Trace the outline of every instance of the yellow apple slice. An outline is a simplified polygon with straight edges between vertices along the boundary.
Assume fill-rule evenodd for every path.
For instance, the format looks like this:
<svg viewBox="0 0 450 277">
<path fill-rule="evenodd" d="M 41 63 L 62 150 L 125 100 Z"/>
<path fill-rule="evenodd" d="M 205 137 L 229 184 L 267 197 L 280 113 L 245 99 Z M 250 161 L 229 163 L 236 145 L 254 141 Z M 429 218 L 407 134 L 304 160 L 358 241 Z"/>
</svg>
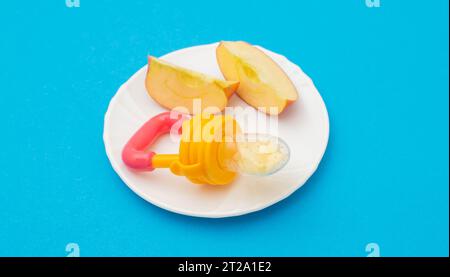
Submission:
<svg viewBox="0 0 450 277">
<path fill-rule="evenodd" d="M 298 92 L 291 80 L 279 66 L 272 59 L 259 49 L 245 42 L 238 41 L 236 42 L 221 42 L 216 50 L 216 56 L 220 68 L 226 80 L 238 80 L 240 84 L 236 92 L 245 101 L 250 105 L 269 114 L 279 114 L 290 104 L 298 99 Z"/>
<path fill-rule="evenodd" d="M 151 56 L 148 59 L 148 69 L 145 83 L 148 94 L 157 102 L 164 107 L 170 109 L 178 108 L 189 111 L 190 114 L 201 112 L 208 108 L 213 108 L 222 111 L 227 105 L 228 99 L 236 90 L 239 84 L 237 81 L 225 81 L 200 73 L 174 65 Z M 194 100 L 201 100 L 199 110 L 194 110 Z"/>
</svg>

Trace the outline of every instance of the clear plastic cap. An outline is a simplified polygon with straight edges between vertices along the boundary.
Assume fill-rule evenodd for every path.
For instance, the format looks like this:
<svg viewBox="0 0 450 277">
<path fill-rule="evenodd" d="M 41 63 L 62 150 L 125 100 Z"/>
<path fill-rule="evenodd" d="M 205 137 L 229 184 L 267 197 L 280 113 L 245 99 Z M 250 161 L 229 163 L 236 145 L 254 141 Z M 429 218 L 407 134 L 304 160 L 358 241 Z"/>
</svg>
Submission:
<svg viewBox="0 0 450 277">
<path fill-rule="evenodd" d="M 235 139 L 236 154 L 229 158 L 224 163 L 228 170 L 245 175 L 267 176 L 273 174 L 283 168 L 288 162 L 290 155 L 290 151 L 288 146 L 285 141 L 278 137 L 266 134 L 240 134 Z"/>
</svg>

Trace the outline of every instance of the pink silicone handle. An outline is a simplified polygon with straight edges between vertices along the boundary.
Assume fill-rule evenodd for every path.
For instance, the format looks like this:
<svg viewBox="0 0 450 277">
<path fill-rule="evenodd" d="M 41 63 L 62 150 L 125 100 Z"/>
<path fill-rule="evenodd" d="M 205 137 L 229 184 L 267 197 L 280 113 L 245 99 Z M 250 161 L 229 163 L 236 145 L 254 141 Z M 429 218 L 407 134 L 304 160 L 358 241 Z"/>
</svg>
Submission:
<svg viewBox="0 0 450 277">
<path fill-rule="evenodd" d="M 184 116 L 181 114 L 177 114 L 177 116 L 173 116 L 173 111 L 171 119 L 171 112 L 164 112 L 148 120 L 130 139 L 125 146 L 122 152 L 122 161 L 129 167 L 138 170 L 149 171 L 153 171 L 152 159 L 156 152 L 146 150 L 149 146 L 153 144 L 157 138 L 161 135 L 169 132 L 174 124 L 180 120 L 185 120 Z M 181 132 L 181 128 L 177 131 Z"/>
</svg>

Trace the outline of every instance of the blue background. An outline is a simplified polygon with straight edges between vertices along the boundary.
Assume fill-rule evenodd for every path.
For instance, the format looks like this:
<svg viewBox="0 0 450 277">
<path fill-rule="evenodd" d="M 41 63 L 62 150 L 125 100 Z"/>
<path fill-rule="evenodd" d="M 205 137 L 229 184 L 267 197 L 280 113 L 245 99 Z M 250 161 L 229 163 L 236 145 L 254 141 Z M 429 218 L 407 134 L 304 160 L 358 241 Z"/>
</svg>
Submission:
<svg viewBox="0 0 450 277">
<path fill-rule="evenodd" d="M 65 245 L 71 242 L 79 243 L 82 256 L 203 256 L 216 255 L 263 256 L 366 256 L 365 246 L 373 241 L 379 245 L 382 256 L 449 256 L 449 154 L 448 1 L 381 0 L 381 8 L 367 8 L 364 0 L 318 1 L 136 1 L 81 0 L 81 8 L 67 8 L 64 1 L 14 1 L 2 1 L 0 11 L 0 117 L 2 128 L 0 140 L 0 256 L 66 256 Z M 283 54 L 302 67 L 315 82 L 325 101 L 330 115 L 331 133 L 328 149 L 319 169 L 307 184 L 287 199 L 263 211 L 241 217 L 212 220 L 187 217 L 167 212 L 142 200 L 127 188 L 112 169 L 106 156 L 102 139 L 103 120 L 109 101 L 121 84 L 146 63 L 146 54 L 161 55 L 177 49 L 221 40 L 245 40 Z"/>
</svg>

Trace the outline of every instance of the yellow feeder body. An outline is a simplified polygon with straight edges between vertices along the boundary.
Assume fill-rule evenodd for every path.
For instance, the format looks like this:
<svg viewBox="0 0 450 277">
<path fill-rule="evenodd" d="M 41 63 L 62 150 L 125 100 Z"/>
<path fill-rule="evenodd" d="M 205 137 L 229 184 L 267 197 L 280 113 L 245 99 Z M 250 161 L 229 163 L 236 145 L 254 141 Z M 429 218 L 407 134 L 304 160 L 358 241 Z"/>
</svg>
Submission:
<svg viewBox="0 0 450 277">
<path fill-rule="evenodd" d="M 235 136 L 241 132 L 237 122 L 232 116 L 220 115 L 204 115 L 200 114 L 182 122 L 182 131 L 179 149 L 179 154 L 160 154 L 150 153 L 150 165 L 140 169 L 149 170 L 156 168 L 168 168 L 175 174 L 179 176 L 184 176 L 194 183 L 198 184 L 225 185 L 230 183 L 236 178 L 237 173 L 229 170 L 226 166 L 225 161 L 232 159 L 237 153 L 237 149 L 235 141 Z M 168 132 L 168 128 L 159 128 L 165 130 L 160 130 L 154 131 L 156 125 L 164 126 L 164 122 L 168 120 L 167 116 L 159 121 L 155 121 L 150 125 L 154 128 L 147 127 L 144 131 L 145 125 L 134 136 L 138 136 L 141 131 L 141 139 L 146 138 L 146 142 L 136 143 L 136 139 L 133 147 L 137 149 L 136 144 L 142 148 L 146 144 L 153 142 L 159 134 L 158 131 L 163 132 Z M 125 156 L 127 147 L 125 147 L 123 155 L 124 159 L 128 166 L 138 169 L 133 163 L 127 162 Z M 172 121 L 167 125 L 174 125 Z M 150 139 L 151 134 L 156 137 Z M 134 162 L 129 157 L 128 160 Z M 133 141 L 134 137 L 129 142 Z"/>
</svg>

